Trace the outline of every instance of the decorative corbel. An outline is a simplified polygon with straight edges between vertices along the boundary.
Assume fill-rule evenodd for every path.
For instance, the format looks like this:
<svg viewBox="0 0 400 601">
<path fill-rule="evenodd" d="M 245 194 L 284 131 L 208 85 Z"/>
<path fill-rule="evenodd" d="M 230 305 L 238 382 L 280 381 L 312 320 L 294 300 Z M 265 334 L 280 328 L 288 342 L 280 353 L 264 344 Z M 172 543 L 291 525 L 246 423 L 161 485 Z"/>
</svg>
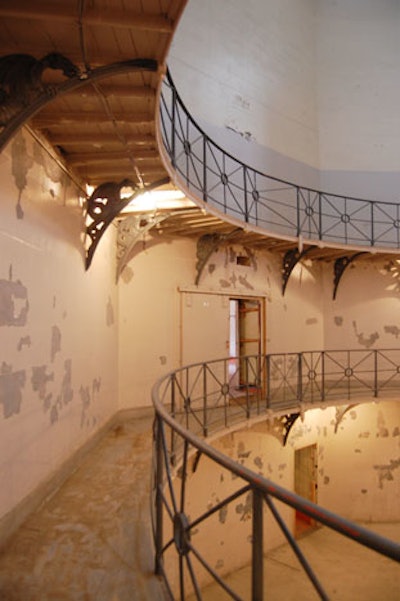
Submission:
<svg viewBox="0 0 400 601">
<path fill-rule="evenodd" d="M 133 249 L 140 238 L 144 235 L 151 229 L 170 216 L 170 213 L 155 214 L 143 213 L 144 214 L 130 215 L 118 223 L 117 248 L 117 273 L 116 277 L 117 283 L 121 274 L 131 258 Z"/>
<path fill-rule="evenodd" d="M 138 70 L 157 71 L 158 67 L 157 61 L 153 59 L 139 58 L 118 62 L 88 70 L 81 71 L 66 57 L 59 53 L 51 53 L 41 59 L 37 59 L 30 55 L 20 54 L 8 55 L 0 58 L 0 124 L 3 128 L 0 134 L 0 152 L 4 148 L 13 135 L 28 121 L 33 117 L 56 96 L 73 91 L 96 81 L 115 75 Z M 60 69 L 68 80 L 56 85 L 46 86 L 41 79 L 44 68 Z"/>
<path fill-rule="evenodd" d="M 348 266 L 357 258 L 366 252 L 357 252 L 350 256 L 346 256 L 340 257 L 335 260 L 334 267 L 334 279 L 333 300 L 336 300 L 337 289 L 343 275 Z"/>
<path fill-rule="evenodd" d="M 119 183 L 113 182 L 107 182 L 98 186 L 87 201 L 86 212 L 86 237 L 85 241 L 86 251 L 86 271 L 90 266 L 94 253 L 100 240 L 108 226 L 121 211 L 134 197 L 143 192 L 143 189 L 138 187 L 135 183 L 130 180 L 126 179 Z"/>
<path fill-rule="evenodd" d="M 309 252 L 315 248 L 315 246 L 311 246 L 306 249 L 301 251 L 297 248 L 289 249 L 285 254 L 283 258 L 282 273 L 283 280 L 282 291 L 282 295 L 284 296 L 287 284 L 290 276 L 292 272 L 295 267 Z"/>
<path fill-rule="evenodd" d="M 301 416 L 301 412 L 296 412 L 273 418 L 273 423 L 270 427 L 270 433 L 276 437 L 285 447 L 289 434 L 292 428 L 299 416 Z"/>
<path fill-rule="evenodd" d="M 334 431 L 336 435 L 338 428 L 344 417 L 347 412 L 356 406 L 356 404 L 352 404 L 343 406 L 339 407 L 336 407 L 335 418 L 335 422 Z"/>
<path fill-rule="evenodd" d="M 207 263 L 213 252 L 217 251 L 220 245 L 243 228 L 236 228 L 228 234 L 221 234 L 215 233 L 209 234 L 205 234 L 198 239 L 197 244 L 197 253 L 196 251 L 197 258 L 196 267 L 197 275 L 195 281 L 195 285 L 198 285 L 201 275 Z"/>
</svg>

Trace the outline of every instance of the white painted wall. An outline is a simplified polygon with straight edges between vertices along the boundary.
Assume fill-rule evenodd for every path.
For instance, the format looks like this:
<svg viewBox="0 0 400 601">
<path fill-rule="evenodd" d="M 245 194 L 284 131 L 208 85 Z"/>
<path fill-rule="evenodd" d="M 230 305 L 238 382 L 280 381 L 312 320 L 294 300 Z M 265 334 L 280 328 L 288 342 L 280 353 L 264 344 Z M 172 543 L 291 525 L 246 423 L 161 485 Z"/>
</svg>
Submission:
<svg viewBox="0 0 400 601">
<path fill-rule="evenodd" d="M 51 476 L 71 454 L 91 437 L 116 410 L 118 393 L 117 370 L 118 303 L 115 283 L 115 229 L 111 228 L 100 244 L 89 272 L 85 273 L 81 239 L 83 220 L 78 188 L 65 174 L 45 147 L 36 143 L 29 134 L 19 134 L 1 155 L 0 167 L 2 187 L 0 214 L 0 475 L 2 483 L 0 494 L 0 518 L 12 509 L 39 485 Z M 20 200 L 18 219 L 16 209 L 19 196 Z"/>
<path fill-rule="evenodd" d="M 280 2 L 251 0 L 244 5 L 240 0 L 216 2 L 206 0 L 201 2 L 191 1 L 186 8 L 173 41 L 168 62 L 184 101 L 194 116 L 212 125 L 231 130 L 242 136 L 283 155 L 316 166 L 318 158 L 317 121 L 315 98 L 315 0 L 287 0 Z"/>
<path fill-rule="evenodd" d="M 252 0 L 244 5 L 240 0 L 199 1 L 191 0 L 184 13 L 170 51 L 168 62 L 180 93 L 190 112 L 213 139 L 244 162 L 270 175 L 333 193 L 398 202 L 400 179 L 397 161 L 400 151 L 400 120 L 398 114 L 400 84 L 397 76 L 400 45 L 400 4 L 391 0 L 338 0 L 286 0 L 282 2 Z"/>
<path fill-rule="evenodd" d="M 368 261 L 356 260 L 345 271 L 338 288 L 336 300 L 332 301 L 332 266 L 327 265 L 323 267 L 324 311 L 324 330 L 325 348 L 337 349 L 342 348 L 358 348 L 362 349 L 385 348 L 397 348 L 400 331 L 399 306 L 399 265 L 396 259 L 382 259 L 376 258 L 372 264 Z"/>
</svg>

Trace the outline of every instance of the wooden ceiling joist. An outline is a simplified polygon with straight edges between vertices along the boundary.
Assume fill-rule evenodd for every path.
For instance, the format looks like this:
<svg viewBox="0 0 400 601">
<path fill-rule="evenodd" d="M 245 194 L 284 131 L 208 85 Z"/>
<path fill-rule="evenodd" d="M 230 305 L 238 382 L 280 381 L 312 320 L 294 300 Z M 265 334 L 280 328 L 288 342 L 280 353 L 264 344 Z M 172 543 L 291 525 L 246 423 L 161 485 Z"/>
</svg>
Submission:
<svg viewBox="0 0 400 601">
<path fill-rule="evenodd" d="M 174 31 L 172 21 L 162 14 L 148 14 L 114 7 L 110 8 L 90 6 L 88 2 L 82 16 L 82 23 L 88 25 L 112 26 L 118 28 L 144 30 L 170 34 Z M 6 0 L 0 0 L 0 17 L 44 21 L 55 21 L 73 23 L 78 23 L 78 8 L 74 11 L 69 3 L 57 3 L 56 8 L 54 2 L 49 2 L 26 0 L 14 0 L 10 2 Z"/>
<path fill-rule="evenodd" d="M 47 135 L 53 144 L 58 145 L 67 146 L 86 145 L 95 147 L 99 147 L 113 145 L 121 146 L 121 141 L 115 134 L 101 133 L 79 132 L 73 134 L 62 131 L 54 131 Z M 141 146 L 148 148 L 155 147 L 155 141 L 154 136 L 143 134 L 136 134 L 124 133 L 124 139 L 127 144 L 134 146 Z"/>
<path fill-rule="evenodd" d="M 126 151 L 116 151 L 100 152 L 102 151 L 83 153 L 75 153 L 69 155 L 69 162 L 73 167 L 94 164 L 100 164 L 126 160 L 129 150 L 128 148 Z M 161 165 L 159 156 L 156 150 L 143 150 L 131 153 L 134 157 L 135 161 L 148 164 L 149 165 L 159 164 Z"/>
<path fill-rule="evenodd" d="M 117 112 L 113 112 L 111 117 L 104 111 L 77 112 L 69 111 L 62 111 L 61 113 L 57 112 L 52 113 L 48 112 L 38 114 L 34 119 L 35 126 L 41 128 L 61 126 L 69 122 L 84 123 L 107 123 L 111 121 L 120 122 L 124 122 L 135 125 L 139 125 L 148 127 L 154 125 L 154 116 L 132 112 L 133 113 Z"/>
</svg>

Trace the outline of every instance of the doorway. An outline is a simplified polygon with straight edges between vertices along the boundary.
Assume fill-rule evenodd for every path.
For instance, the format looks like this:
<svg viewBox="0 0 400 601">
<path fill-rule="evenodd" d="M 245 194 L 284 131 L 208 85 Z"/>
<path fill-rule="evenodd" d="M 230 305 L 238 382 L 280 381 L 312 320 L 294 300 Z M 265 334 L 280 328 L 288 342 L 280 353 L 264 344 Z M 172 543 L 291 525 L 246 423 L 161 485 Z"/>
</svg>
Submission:
<svg viewBox="0 0 400 601">
<path fill-rule="evenodd" d="M 256 298 L 231 298 L 230 303 L 229 326 L 229 355 L 231 359 L 229 363 L 229 374 L 232 378 L 232 384 L 238 389 L 245 387 L 260 385 L 259 378 L 259 358 L 263 352 L 263 330 L 264 326 L 263 311 L 263 303 L 262 299 Z"/>
<path fill-rule="evenodd" d="M 294 486 L 295 492 L 306 499 L 315 503 L 317 502 L 317 490 L 318 486 L 317 479 L 317 445 L 314 444 L 295 450 L 295 463 Z M 313 529 L 317 526 L 315 520 L 296 509 L 295 518 L 295 536 L 299 537 L 303 534 Z"/>
</svg>

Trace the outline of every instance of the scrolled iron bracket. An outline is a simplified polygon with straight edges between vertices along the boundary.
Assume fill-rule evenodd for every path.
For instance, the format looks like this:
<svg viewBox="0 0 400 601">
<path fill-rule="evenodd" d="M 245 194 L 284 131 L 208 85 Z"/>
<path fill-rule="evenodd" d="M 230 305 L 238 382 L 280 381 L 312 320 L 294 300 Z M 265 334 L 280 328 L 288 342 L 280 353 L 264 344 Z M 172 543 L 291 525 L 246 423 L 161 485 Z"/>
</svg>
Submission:
<svg viewBox="0 0 400 601">
<path fill-rule="evenodd" d="M 143 190 L 130 180 L 126 179 L 118 183 L 114 182 L 107 182 L 100 185 L 95 189 L 87 201 L 86 206 L 86 237 L 85 241 L 86 251 L 86 260 L 85 264 L 86 270 L 90 267 L 94 253 L 101 238 L 109 225 L 113 220 L 132 199 L 143 191 Z"/>
<path fill-rule="evenodd" d="M 151 229 L 169 217 L 171 213 L 155 214 L 141 213 L 136 215 L 131 215 L 120 221 L 118 225 L 117 246 L 117 273 L 116 280 L 118 281 L 120 276 L 131 258 L 133 249 L 141 237 L 147 233 Z"/>
<path fill-rule="evenodd" d="M 291 274 L 296 265 L 312 250 L 316 247 L 315 246 L 311 246 L 301 251 L 297 248 L 294 248 L 287 251 L 283 257 L 282 272 L 283 283 L 282 288 L 282 296 L 284 296 L 287 285 Z"/>
<path fill-rule="evenodd" d="M 345 271 L 350 264 L 357 258 L 365 253 L 364 251 L 362 252 L 357 252 L 350 256 L 347 255 L 336 259 L 334 265 L 334 279 L 333 300 L 337 299 L 336 298 L 337 290 L 342 277 Z"/>
<path fill-rule="evenodd" d="M 344 406 L 340 407 L 336 407 L 335 420 L 334 432 L 337 433 L 338 429 L 338 428 L 344 417 L 346 413 L 356 406 L 356 404 L 351 404 Z"/>
<path fill-rule="evenodd" d="M 26 90 L 23 95 L 25 99 L 21 102 L 15 100 L 15 96 L 18 92 L 18 86 L 15 82 L 0 86 L 0 108 L 3 104 L 3 128 L 0 134 L 0 153 L 13 135 L 28 121 L 38 113 L 41 109 L 52 101 L 56 96 L 70 92 L 87 85 L 92 82 L 100 80 L 113 75 L 125 73 L 137 70 L 158 71 L 158 62 L 152 59 L 140 58 L 118 62 L 81 72 L 68 58 L 58 55 L 65 61 L 65 72 L 68 80 L 56 86 L 46 87 L 41 84 L 41 73 L 39 68 L 38 86 L 33 84 L 33 88 L 20 83 Z M 4 61 L 3 70 L 7 68 L 8 61 L 13 57 L 21 55 L 10 55 L 0 58 L 0 76 L 1 74 L 1 61 Z M 41 63 L 29 55 L 22 55 L 29 62 L 35 61 Z M 19 81 L 16 74 L 11 81 Z M 25 76 L 21 76 L 21 82 L 25 81 Z M 50 55 L 46 56 L 43 61 Z"/>
<path fill-rule="evenodd" d="M 285 446 L 287 442 L 290 432 L 297 419 L 302 416 L 302 412 L 296 412 L 288 414 L 273 418 L 272 424 L 270 420 L 270 433 L 273 435 Z"/>
<path fill-rule="evenodd" d="M 198 239 L 197 244 L 197 249 L 196 254 L 197 258 L 196 267 L 197 275 L 195 281 L 196 287 L 199 283 L 201 275 L 207 263 L 213 252 L 217 251 L 220 245 L 241 230 L 243 228 L 236 228 L 228 234 L 219 234 L 217 233 L 205 234 Z"/>
</svg>

